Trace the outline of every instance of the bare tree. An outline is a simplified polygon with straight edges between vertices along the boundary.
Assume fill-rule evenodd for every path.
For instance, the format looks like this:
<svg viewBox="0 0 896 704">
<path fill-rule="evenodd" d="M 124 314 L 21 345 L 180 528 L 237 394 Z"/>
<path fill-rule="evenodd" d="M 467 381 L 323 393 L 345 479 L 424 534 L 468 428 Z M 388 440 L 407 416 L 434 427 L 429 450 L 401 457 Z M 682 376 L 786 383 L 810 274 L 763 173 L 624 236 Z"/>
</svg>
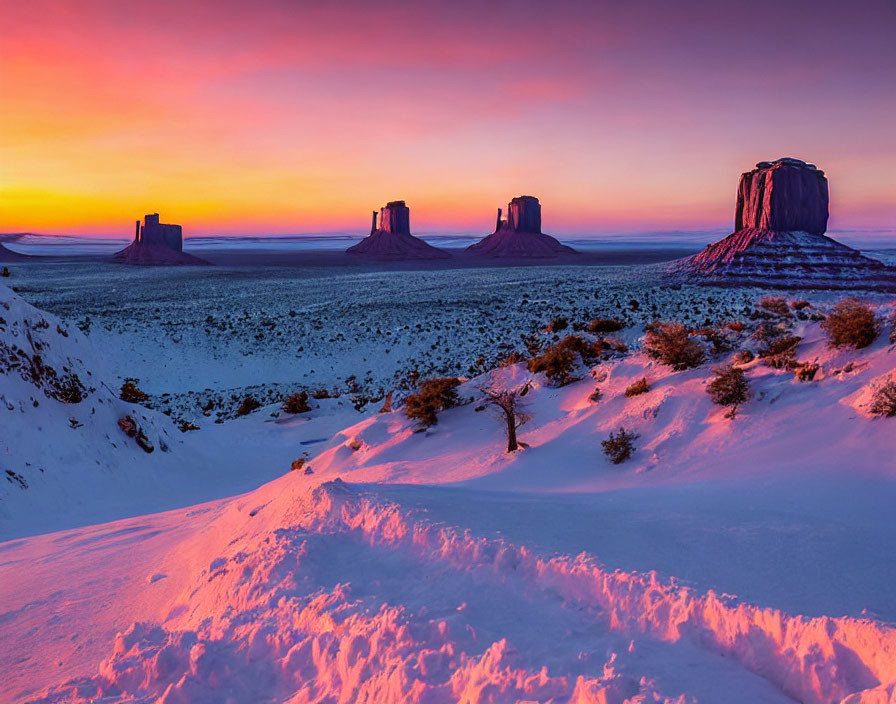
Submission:
<svg viewBox="0 0 896 704">
<path fill-rule="evenodd" d="M 531 416 L 523 411 L 521 398 L 529 391 L 530 382 L 511 388 L 504 387 L 493 382 L 481 388 L 484 398 L 485 405 L 498 409 L 506 425 L 507 446 L 507 452 L 513 452 L 519 449 L 519 443 L 517 439 L 517 429 L 530 420 Z"/>
</svg>

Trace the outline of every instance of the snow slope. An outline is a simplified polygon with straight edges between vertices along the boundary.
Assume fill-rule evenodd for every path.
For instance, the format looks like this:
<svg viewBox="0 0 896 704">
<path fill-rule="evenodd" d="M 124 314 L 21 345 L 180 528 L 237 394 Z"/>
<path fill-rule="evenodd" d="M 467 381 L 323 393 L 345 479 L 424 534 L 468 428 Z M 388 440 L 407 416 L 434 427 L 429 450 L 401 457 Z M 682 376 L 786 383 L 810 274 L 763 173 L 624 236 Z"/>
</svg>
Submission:
<svg viewBox="0 0 896 704">
<path fill-rule="evenodd" d="M 556 390 L 518 365 L 496 371 L 491 381 L 534 384 L 525 401 L 532 420 L 520 430 L 528 449 L 507 456 L 499 422 L 476 402 L 483 376 L 460 387 L 470 403 L 440 414 L 438 424 L 423 433 L 399 412 L 370 415 L 355 423 L 337 401 L 304 417 L 272 417 L 269 409 L 193 433 L 178 447 L 221 464 L 223 485 L 243 467 L 242 482 L 285 474 L 248 493 L 189 508 L 0 543 L 0 700 L 68 702 L 615 702 L 891 702 L 896 694 L 896 567 L 889 557 L 895 540 L 896 470 L 893 461 L 894 419 L 872 418 L 866 410 L 872 385 L 893 375 L 896 350 L 884 337 L 862 352 L 830 350 L 816 322 L 796 322 L 799 359 L 820 365 L 811 383 L 754 362 L 746 366 L 754 396 L 731 421 L 710 402 L 704 388 L 721 356 L 695 370 L 675 373 L 638 353 L 582 370 L 583 380 Z M 600 441 L 621 425 L 641 433 L 632 461 L 611 466 L 600 453 Z M 307 451 L 311 473 L 287 472 L 288 459 Z M 624 388 L 645 376 L 650 392 L 626 399 Z M 596 403 L 588 399 L 596 385 L 604 392 Z"/>
<path fill-rule="evenodd" d="M 122 401 L 103 353 L 75 327 L 31 306 L 7 288 L 0 285 L 0 527 L 0 539 L 181 506 L 248 490 L 288 470 L 291 461 L 359 415 L 348 405 L 333 401 L 320 402 L 313 416 L 271 417 L 272 408 L 224 427 L 209 422 L 201 431 L 183 434 L 168 417 L 144 407 Z M 130 417 L 146 437 L 146 450 L 119 427 L 119 420 Z M 60 399 L 74 386 L 81 401 L 67 403 Z M 265 462 L 258 466 L 259 443 L 264 445 Z"/>
</svg>

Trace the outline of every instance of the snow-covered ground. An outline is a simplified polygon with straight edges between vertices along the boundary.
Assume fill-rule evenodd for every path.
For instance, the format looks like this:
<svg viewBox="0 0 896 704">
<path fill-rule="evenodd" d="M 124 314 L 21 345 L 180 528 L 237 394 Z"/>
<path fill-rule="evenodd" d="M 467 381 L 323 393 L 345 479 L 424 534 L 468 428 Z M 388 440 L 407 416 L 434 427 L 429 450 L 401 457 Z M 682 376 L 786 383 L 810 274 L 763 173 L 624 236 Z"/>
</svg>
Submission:
<svg viewBox="0 0 896 704">
<path fill-rule="evenodd" d="M 83 379 L 86 395 L 78 404 L 47 396 L 47 382 L 16 371 L 0 375 L 3 463 L 28 485 L 9 478 L 0 498 L 0 700 L 68 702 L 655 702 L 891 702 L 896 696 L 896 461 L 896 419 L 872 417 L 867 408 L 872 386 L 894 375 L 896 350 L 884 333 L 865 351 L 832 351 L 816 321 L 793 318 L 798 359 L 820 365 L 812 382 L 755 361 L 745 365 L 753 396 L 732 420 L 704 391 L 713 368 L 734 353 L 721 353 L 697 369 L 677 373 L 636 351 L 580 370 L 581 380 L 557 389 L 519 364 L 471 378 L 459 390 L 470 403 L 440 413 L 438 424 L 423 432 L 400 412 L 355 411 L 348 397 L 319 400 L 311 412 L 290 417 L 273 406 L 221 424 L 200 416 L 201 430 L 182 433 L 168 416 L 117 399 L 122 376 L 137 376 L 152 392 L 189 379 L 161 365 L 149 377 L 120 368 L 153 334 L 131 328 L 110 306 L 87 335 L 0 287 L 0 342 L 30 351 L 37 341 L 45 365 Z M 664 317 L 693 323 L 747 318 L 758 291 L 701 289 L 663 290 L 622 271 L 578 273 L 556 270 L 442 273 L 417 295 L 426 331 L 401 340 L 442 338 L 456 350 L 482 349 L 489 334 L 461 335 L 466 308 L 494 311 L 489 324 L 532 332 L 556 315 L 621 315 L 633 325 L 621 335 L 634 344 L 645 318 Z M 486 380 L 508 385 L 532 381 L 524 402 L 532 420 L 519 430 L 527 449 L 507 455 L 499 420 L 476 401 Z M 167 274 L 163 320 L 183 305 L 183 338 L 184 360 L 209 385 L 217 372 L 200 372 L 212 333 L 189 329 L 189 307 Z M 289 310 L 291 295 L 227 275 L 218 286 L 245 292 L 250 310 Z M 613 466 L 602 456 L 600 442 L 621 425 L 640 434 L 631 461 Z M 236 388 L 279 368 L 279 347 L 264 338 L 255 365 L 238 359 Z M 321 283 L 299 282 L 325 300 L 317 309 L 334 331 L 361 310 L 335 307 Z M 394 332 L 415 308 L 381 277 L 374 308 L 382 313 L 395 296 Z M 116 425 L 123 414 L 132 415 L 155 447 L 148 454 Z M 372 343 L 361 331 L 343 347 L 315 334 L 321 359 Z M 54 308 L 63 313 L 97 287 L 86 273 L 81 294 L 62 293 Z M 131 314 L 149 320 L 149 287 L 139 286 Z M 623 390 L 644 376 L 650 391 L 627 399 Z M 446 282 L 468 276 L 462 296 Z M 824 307 L 831 296 L 799 294 Z M 292 459 L 308 458 L 302 470 L 289 472 Z M 26 298 L 50 297 L 22 285 Z M 743 332 L 737 347 L 756 346 Z M 140 358 L 150 373 L 151 347 Z"/>
</svg>

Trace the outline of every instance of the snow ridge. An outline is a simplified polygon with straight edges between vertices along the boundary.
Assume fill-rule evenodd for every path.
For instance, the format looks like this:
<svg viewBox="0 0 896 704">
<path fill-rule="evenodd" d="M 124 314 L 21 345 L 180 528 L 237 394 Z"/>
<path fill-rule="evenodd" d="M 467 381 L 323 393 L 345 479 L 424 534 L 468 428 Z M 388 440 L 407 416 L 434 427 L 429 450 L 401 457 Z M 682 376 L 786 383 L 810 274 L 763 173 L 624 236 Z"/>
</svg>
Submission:
<svg viewBox="0 0 896 704">
<path fill-rule="evenodd" d="M 101 664 L 95 677 L 67 684 L 50 692 L 50 701 L 157 701 L 166 703 L 220 701 L 223 691 L 238 701 L 268 699 L 293 702 L 474 702 L 554 699 L 567 702 L 686 701 L 662 696 L 650 679 L 616 672 L 614 652 L 604 657 L 602 676 L 574 678 L 524 666 L 505 637 L 483 648 L 463 615 L 429 618 L 426 613 L 353 593 L 354 585 L 340 584 L 313 589 L 319 539 L 347 541 L 374 549 L 376 561 L 410 560 L 438 571 L 444 580 L 457 573 L 475 581 L 479 589 L 531 595 L 533 608 L 575 610 L 578 618 L 599 621 L 611 630 L 671 642 L 684 640 L 708 652 L 726 655 L 791 697 L 807 702 L 885 702 L 896 684 L 896 630 L 873 621 L 847 618 L 803 618 L 727 600 L 711 592 L 703 595 L 649 573 L 606 571 L 591 554 L 546 557 L 504 540 L 477 537 L 466 531 L 426 521 L 399 506 L 356 491 L 340 480 L 308 488 L 300 477 L 288 477 L 295 486 L 284 491 L 281 481 L 267 486 L 242 505 L 232 505 L 216 537 L 226 548 L 175 602 L 165 625 L 136 624 L 118 636 L 112 654 Z"/>
</svg>

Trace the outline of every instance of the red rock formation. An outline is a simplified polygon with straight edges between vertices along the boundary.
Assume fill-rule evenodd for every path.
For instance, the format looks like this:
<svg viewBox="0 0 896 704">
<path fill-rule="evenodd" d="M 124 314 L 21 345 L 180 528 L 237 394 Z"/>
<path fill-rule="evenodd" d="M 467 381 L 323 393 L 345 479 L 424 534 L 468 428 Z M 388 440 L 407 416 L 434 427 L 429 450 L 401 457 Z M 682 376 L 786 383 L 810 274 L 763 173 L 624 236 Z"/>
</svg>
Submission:
<svg viewBox="0 0 896 704">
<path fill-rule="evenodd" d="M 379 259 L 395 260 L 412 259 L 434 259 L 451 257 L 448 253 L 433 246 L 410 234 L 409 219 L 409 210 L 404 201 L 392 201 L 380 210 L 380 225 L 376 227 L 376 213 L 374 212 L 371 233 L 360 242 L 347 249 L 345 253 Z"/>
<path fill-rule="evenodd" d="M 826 231 L 829 204 L 828 183 L 823 173 L 814 166 L 793 158 L 783 158 L 772 162 L 760 162 L 754 170 L 742 174 L 738 186 L 735 225 L 735 231 L 751 228 L 759 230 L 786 231 L 801 231 L 820 235 Z"/>
<path fill-rule="evenodd" d="M 210 263 L 200 258 L 183 252 L 182 226 L 159 223 L 159 214 L 146 214 L 142 227 L 139 221 L 136 222 L 135 239 L 130 245 L 113 256 L 113 261 L 133 265 L 155 266 L 178 265 L 205 265 Z"/>
<path fill-rule="evenodd" d="M 760 162 L 755 169 L 742 175 L 738 186 L 734 233 L 710 245 L 678 266 L 678 270 L 697 277 L 700 282 L 726 284 L 798 287 L 891 289 L 896 287 L 896 271 L 824 235 L 828 217 L 828 185 L 823 173 L 813 165 L 791 158 L 784 158 L 771 162 Z"/>
<path fill-rule="evenodd" d="M 498 210 L 498 219 L 493 233 L 467 248 L 467 252 L 486 256 L 508 258 L 537 258 L 554 257 L 564 254 L 574 254 L 575 250 L 561 243 L 554 238 L 541 232 L 541 207 L 537 198 L 530 196 L 520 196 L 512 199 L 508 206 L 508 217 L 506 221 L 501 221 L 501 209 Z"/>
</svg>

